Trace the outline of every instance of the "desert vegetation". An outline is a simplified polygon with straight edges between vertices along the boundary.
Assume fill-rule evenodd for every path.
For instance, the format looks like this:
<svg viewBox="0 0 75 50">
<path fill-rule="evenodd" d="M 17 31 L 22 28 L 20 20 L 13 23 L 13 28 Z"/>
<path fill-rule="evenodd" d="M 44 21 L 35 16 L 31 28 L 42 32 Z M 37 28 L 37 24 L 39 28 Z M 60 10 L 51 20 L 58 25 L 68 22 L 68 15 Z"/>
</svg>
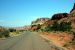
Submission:
<svg viewBox="0 0 75 50">
<path fill-rule="evenodd" d="M 57 23 L 57 22 L 52 25 L 48 25 L 45 29 L 45 31 L 70 31 L 71 29 L 71 22 L 65 22 Z"/>
<path fill-rule="evenodd" d="M 8 29 L 1 26 L 0 27 L 0 38 L 5 37 L 9 37 L 9 33 L 10 31 Z"/>
<path fill-rule="evenodd" d="M 21 33 L 22 32 L 24 31 L 22 30 L 17 30 L 13 28 L 7 28 L 0 26 L 0 38 L 5 38 L 15 36 Z"/>
<path fill-rule="evenodd" d="M 58 13 L 53 15 L 51 19 L 49 19 L 43 23 L 42 22 L 41 20 L 43 20 L 43 18 L 41 18 L 41 20 L 39 19 L 36 22 L 34 21 L 35 23 L 34 23 L 34 26 L 31 27 L 31 30 L 40 32 L 40 34 L 44 35 L 44 37 L 46 37 L 49 38 L 50 40 L 52 40 L 53 43 L 55 43 L 55 44 L 63 47 L 69 48 L 69 50 L 75 50 L 74 48 L 75 48 L 75 3 L 73 9 L 70 11 L 70 13 Z M 41 25 L 38 25 L 39 24 L 42 23 Z M 41 23 L 38 23 L 38 21 Z M 36 23 L 37 25 L 35 26 Z M 47 19 L 47 18 L 46 18 Z M 41 32 L 40 32 L 41 31 Z"/>
</svg>

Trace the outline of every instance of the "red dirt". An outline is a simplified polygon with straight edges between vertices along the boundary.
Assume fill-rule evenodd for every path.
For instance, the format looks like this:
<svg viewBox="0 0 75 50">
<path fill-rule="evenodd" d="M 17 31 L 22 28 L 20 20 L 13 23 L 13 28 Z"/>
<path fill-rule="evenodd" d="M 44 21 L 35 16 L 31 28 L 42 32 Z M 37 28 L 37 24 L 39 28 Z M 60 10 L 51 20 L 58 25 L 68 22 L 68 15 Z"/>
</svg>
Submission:
<svg viewBox="0 0 75 50">
<path fill-rule="evenodd" d="M 45 31 L 45 36 L 49 38 L 54 44 L 59 46 L 63 46 L 67 43 L 71 41 L 72 41 L 72 40 L 74 36 L 71 34 L 64 32 L 61 33 L 61 32 L 52 33 L 54 32 L 49 33 L 46 33 Z"/>
</svg>

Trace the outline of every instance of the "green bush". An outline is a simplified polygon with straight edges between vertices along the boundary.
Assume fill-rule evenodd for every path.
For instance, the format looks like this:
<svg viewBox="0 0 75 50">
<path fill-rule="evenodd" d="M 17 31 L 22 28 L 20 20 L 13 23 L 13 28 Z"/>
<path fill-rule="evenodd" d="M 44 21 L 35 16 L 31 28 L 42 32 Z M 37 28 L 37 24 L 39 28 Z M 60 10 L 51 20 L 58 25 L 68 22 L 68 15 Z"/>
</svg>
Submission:
<svg viewBox="0 0 75 50">
<path fill-rule="evenodd" d="M 11 32 L 15 32 L 16 30 L 17 29 L 9 28 L 10 33 Z"/>
<path fill-rule="evenodd" d="M 5 28 L 1 27 L 0 29 L 1 29 L 4 31 L 0 31 L 0 38 L 5 37 L 9 37 L 9 30 Z"/>
<path fill-rule="evenodd" d="M 3 33 L 4 37 L 9 37 L 9 30 L 5 30 Z"/>
<path fill-rule="evenodd" d="M 71 29 L 71 22 L 65 22 L 57 23 L 58 22 L 54 23 L 51 27 L 50 25 L 45 28 L 45 31 L 70 31 Z"/>
</svg>

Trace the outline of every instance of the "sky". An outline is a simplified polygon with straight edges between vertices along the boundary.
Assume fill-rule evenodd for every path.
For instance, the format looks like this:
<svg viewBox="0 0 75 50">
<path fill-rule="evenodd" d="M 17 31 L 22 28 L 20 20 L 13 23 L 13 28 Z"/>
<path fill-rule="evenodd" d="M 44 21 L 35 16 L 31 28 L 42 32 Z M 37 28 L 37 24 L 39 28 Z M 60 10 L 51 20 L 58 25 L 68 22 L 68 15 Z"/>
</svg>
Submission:
<svg viewBox="0 0 75 50">
<path fill-rule="evenodd" d="M 26 25 L 30 25 L 32 21 L 36 20 L 38 18 L 43 18 L 48 17 L 46 18 L 51 18 L 53 14 L 60 13 L 66 13 L 64 12 L 69 13 L 72 8 L 73 8 L 73 3 L 74 5 L 75 0 L 0 0 L 0 26 L 11 27 L 21 27 Z"/>
</svg>

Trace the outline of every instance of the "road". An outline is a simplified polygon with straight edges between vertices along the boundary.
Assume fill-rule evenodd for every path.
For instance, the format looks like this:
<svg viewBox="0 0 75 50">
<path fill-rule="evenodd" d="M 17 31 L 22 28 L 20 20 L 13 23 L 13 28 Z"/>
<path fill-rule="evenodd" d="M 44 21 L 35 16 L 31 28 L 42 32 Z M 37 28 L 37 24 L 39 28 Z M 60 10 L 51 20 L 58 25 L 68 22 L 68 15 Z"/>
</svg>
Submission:
<svg viewBox="0 0 75 50">
<path fill-rule="evenodd" d="M 22 34 L 22 35 L 14 37 L 8 38 L 4 40 L 0 40 L 0 50 L 53 50 L 54 49 L 59 50 L 59 49 L 51 45 L 45 40 L 37 34 L 29 32 L 26 32 Z"/>
</svg>

